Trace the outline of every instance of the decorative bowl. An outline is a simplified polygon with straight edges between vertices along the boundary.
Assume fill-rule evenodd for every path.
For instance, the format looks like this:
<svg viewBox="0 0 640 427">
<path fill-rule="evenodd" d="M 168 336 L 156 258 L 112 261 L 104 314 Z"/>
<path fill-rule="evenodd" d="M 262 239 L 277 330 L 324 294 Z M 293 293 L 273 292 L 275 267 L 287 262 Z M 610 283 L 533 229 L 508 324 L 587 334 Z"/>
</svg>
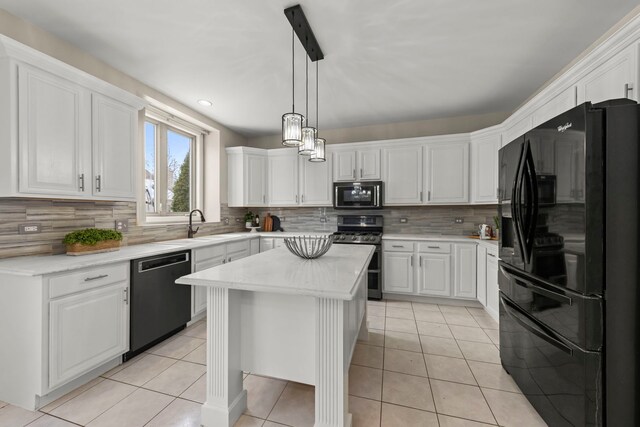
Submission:
<svg viewBox="0 0 640 427">
<path fill-rule="evenodd" d="M 285 245 L 291 253 L 305 259 L 313 259 L 318 258 L 325 254 L 330 248 L 334 240 L 333 234 L 328 236 L 315 237 L 309 236 L 302 236 L 285 238 L 284 241 Z"/>
</svg>

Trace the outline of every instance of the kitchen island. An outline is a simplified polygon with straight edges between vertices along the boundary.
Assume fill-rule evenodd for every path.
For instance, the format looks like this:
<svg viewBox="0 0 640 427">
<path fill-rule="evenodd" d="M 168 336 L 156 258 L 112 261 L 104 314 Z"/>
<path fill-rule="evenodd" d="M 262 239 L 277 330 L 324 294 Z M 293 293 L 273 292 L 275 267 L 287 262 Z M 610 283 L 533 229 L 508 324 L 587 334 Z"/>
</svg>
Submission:
<svg viewBox="0 0 640 427">
<path fill-rule="evenodd" d="M 348 409 L 348 372 L 356 341 L 369 338 L 366 321 L 367 268 L 374 251 L 374 246 L 366 245 L 355 246 L 335 245 L 322 257 L 315 260 L 304 260 L 281 248 L 185 276 L 176 281 L 181 285 L 207 286 L 207 394 L 202 409 L 202 424 L 207 427 L 232 426 L 244 411 L 247 404 L 247 393 L 243 386 L 243 371 L 309 384 L 315 386 L 315 426 L 351 426 L 351 416 Z"/>
</svg>

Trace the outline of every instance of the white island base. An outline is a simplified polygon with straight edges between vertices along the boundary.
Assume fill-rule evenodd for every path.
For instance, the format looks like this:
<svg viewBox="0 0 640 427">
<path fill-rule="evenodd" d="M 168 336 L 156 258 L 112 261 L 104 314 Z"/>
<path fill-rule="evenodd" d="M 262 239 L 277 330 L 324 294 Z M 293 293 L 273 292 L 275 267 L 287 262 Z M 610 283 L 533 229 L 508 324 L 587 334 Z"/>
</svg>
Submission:
<svg viewBox="0 0 640 427">
<path fill-rule="evenodd" d="M 366 321 L 367 280 L 367 267 L 374 248 L 370 246 L 352 247 L 335 245 L 325 256 L 317 260 L 302 260 L 289 253 L 284 247 L 238 261 L 232 265 L 224 265 L 183 277 L 177 283 L 207 286 L 207 395 L 202 410 L 202 424 L 206 427 L 232 427 L 247 407 L 247 392 L 243 388 L 243 371 L 307 384 L 315 386 L 315 427 L 347 427 L 352 424 L 348 408 L 348 372 L 356 341 L 369 339 Z"/>
</svg>

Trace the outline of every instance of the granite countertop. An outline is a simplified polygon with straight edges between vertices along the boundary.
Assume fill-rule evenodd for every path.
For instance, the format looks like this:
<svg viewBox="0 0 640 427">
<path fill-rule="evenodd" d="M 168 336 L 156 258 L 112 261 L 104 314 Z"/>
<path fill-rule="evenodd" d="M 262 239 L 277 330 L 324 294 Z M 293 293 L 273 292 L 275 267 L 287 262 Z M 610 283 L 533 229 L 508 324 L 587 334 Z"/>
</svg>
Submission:
<svg viewBox="0 0 640 427">
<path fill-rule="evenodd" d="M 191 239 L 178 239 L 121 247 L 118 251 L 79 256 L 69 256 L 64 254 L 49 256 L 32 256 L 9 258 L 0 261 L 0 273 L 27 276 L 37 276 L 68 271 L 120 262 L 127 262 L 134 259 L 188 249 L 194 249 L 202 247 L 262 237 L 287 237 L 303 235 L 323 235 L 332 233 L 266 232 L 249 233 L 245 232 L 198 236 Z"/>
<path fill-rule="evenodd" d="M 418 234 L 384 233 L 381 240 L 404 240 L 427 241 L 442 241 L 463 243 L 467 243 L 471 242 L 489 245 L 492 246 L 498 246 L 498 240 L 483 240 L 460 235 L 427 234 Z"/>
<path fill-rule="evenodd" d="M 176 283 L 190 285 L 220 287 L 259 292 L 264 292 L 345 300 L 353 300 L 357 287 L 358 279 L 367 269 L 375 248 L 371 245 L 333 245 L 325 255 L 317 259 L 309 260 L 300 258 L 283 247 L 238 260 L 230 264 L 224 264 L 179 278 Z"/>
</svg>

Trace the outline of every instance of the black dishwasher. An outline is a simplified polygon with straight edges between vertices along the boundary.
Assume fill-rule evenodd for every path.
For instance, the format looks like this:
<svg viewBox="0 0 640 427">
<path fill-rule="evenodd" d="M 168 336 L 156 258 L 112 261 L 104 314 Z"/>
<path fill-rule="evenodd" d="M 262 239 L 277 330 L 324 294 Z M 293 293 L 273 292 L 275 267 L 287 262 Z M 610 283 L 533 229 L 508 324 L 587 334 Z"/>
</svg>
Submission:
<svg viewBox="0 0 640 427">
<path fill-rule="evenodd" d="M 191 287 L 174 283 L 178 278 L 191 273 L 191 252 L 188 250 L 132 260 L 130 267 L 130 351 L 123 356 L 124 362 L 184 328 L 191 318 Z"/>
</svg>

